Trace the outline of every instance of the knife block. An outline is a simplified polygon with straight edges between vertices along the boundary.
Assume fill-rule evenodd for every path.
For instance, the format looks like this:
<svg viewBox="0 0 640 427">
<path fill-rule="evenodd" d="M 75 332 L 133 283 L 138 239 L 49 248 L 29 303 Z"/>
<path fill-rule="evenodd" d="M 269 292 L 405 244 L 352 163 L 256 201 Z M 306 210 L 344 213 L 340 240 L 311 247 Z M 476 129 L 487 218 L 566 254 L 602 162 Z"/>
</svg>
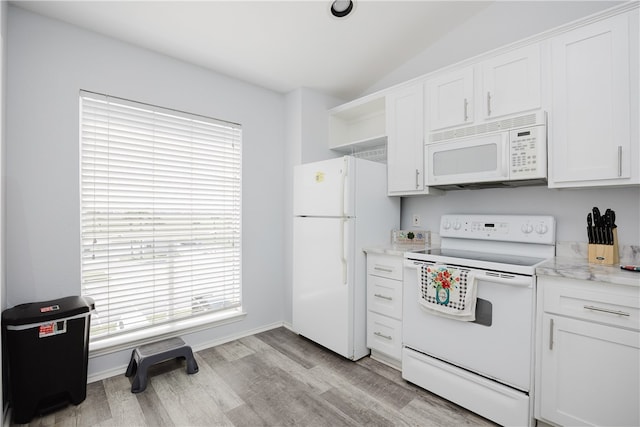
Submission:
<svg viewBox="0 0 640 427">
<path fill-rule="evenodd" d="M 593 244 L 588 244 L 588 262 L 590 263 L 604 265 L 614 265 L 619 263 L 619 250 L 617 232 L 617 228 L 612 229 L 613 239 L 613 245 Z"/>
</svg>

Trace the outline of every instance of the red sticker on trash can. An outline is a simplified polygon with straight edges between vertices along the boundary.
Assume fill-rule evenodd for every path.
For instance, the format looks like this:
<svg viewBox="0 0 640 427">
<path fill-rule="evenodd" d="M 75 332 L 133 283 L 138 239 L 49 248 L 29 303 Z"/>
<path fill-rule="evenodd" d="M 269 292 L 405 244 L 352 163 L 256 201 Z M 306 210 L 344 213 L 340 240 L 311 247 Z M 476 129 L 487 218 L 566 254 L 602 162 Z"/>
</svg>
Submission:
<svg viewBox="0 0 640 427">
<path fill-rule="evenodd" d="M 59 309 L 59 305 L 51 305 L 53 306 L 42 307 L 40 308 L 40 312 L 43 313 L 60 310 Z"/>
<path fill-rule="evenodd" d="M 41 325 L 39 329 L 39 336 L 40 338 L 51 335 L 55 334 L 55 323 L 50 323 L 45 325 Z"/>
<path fill-rule="evenodd" d="M 66 320 L 60 321 L 43 324 L 39 325 L 39 338 L 40 338 L 66 333 Z"/>
</svg>

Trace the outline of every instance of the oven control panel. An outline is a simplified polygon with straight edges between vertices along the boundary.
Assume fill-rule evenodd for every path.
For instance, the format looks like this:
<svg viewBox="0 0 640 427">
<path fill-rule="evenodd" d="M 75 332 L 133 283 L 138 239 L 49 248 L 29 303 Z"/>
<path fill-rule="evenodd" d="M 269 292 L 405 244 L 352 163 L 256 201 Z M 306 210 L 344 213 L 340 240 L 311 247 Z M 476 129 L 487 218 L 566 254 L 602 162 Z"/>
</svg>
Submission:
<svg viewBox="0 0 640 427">
<path fill-rule="evenodd" d="M 553 216 L 535 215 L 464 215 L 445 215 L 441 216 L 440 231 L 441 237 L 519 242 L 547 244 L 555 244 L 555 220 Z"/>
</svg>

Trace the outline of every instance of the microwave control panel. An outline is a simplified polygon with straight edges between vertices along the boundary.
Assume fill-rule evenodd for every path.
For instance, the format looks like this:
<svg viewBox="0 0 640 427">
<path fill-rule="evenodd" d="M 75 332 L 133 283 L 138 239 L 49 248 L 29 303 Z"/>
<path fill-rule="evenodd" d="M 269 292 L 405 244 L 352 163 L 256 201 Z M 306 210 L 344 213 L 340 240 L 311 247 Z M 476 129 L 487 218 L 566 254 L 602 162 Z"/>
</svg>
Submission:
<svg viewBox="0 0 640 427">
<path fill-rule="evenodd" d="M 542 125 L 540 126 L 534 126 L 510 131 L 510 179 L 525 179 L 546 178 L 546 127 Z"/>
</svg>

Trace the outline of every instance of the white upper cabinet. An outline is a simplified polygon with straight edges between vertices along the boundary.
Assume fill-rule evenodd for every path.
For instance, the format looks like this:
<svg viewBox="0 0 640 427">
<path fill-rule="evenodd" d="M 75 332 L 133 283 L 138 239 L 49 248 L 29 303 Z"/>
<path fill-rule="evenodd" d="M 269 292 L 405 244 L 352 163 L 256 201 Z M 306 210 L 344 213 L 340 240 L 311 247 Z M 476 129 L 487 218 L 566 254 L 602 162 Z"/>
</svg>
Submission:
<svg viewBox="0 0 640 427">
<path fill-rule="evenodd" d="M 541 80 L 540 45 L 537 43 L 488 58 L 476 64 L 441 74 L 428 80 L 426 94 L 428 102 L 427 127 L 431 132 L 456 127 L 482 123 L 502 117 L 541 108 Z"/>
<path fill-rule="evenodd" d="M 388 192 L 390 196 L 398 195 L 439 194 L 439 190 L 430 189 L 424 185 L 425 180 L 424 157 L 423 153 L 424 145 L 424 130 L 423 126 L 424 112 L 423 83 L 411 84 L 413 85 L 399 87 L 387 94 L 386 101 L 387 158 Z"/>
<path fill-rule="evenodd" d="M 547 113 L 548 186 L 556 188 L 640 185 L 640 70 L 639 57 L 640 47 L 638 2 L 629 2 L 592 16 L 506 47 L 434 72 L 415 80 L 356 100 L 329 111 L 330 148 L 347 153 L 387 146 L 388 194 L 401 196 L 440 193 L 425 185 L 428 172 L 423 145 L 457 137 L 487 132 L 541 110 Z"/>
<path fill-rule="evenodd" d="M 637 39 L 638 12 L 637 10 L 584 26 L 555 37 L 551 41 L 551 75 L 552 87 L 549 136 L 550 158 L 549 187 L 573 187 L 636 184 L 640 183 L 638 171 L 639 155 L 637 128 L 637 117 L 632 120 L 631 107 L 637 112 L 638 98 L 638 47 L 635 39 L 635 48 L 630 48 L 631 35 Z M 635 30 L 630 32 L 630 23 Z M 631 84 L 634 77 L 636 82 Z"/>
<path fill-rule="evenodd" d="M 474 67 L 468 67 L 447 73 L 429 80 L 427 84 L 427 97 L 429 105 L 429 113 L 428 122 L 430 130 L 435 130 L 467 124 L 473 122 L 473 108 L 474 104 L 473 95 Z"/>
<path fill-rule="evenodd" d="M 538 43 L 494 57 L 482 62 L 483 102 L 483 119 L 488 120 L 539 108 L 541 104 L 541 86 L 540 47 Z"/>
</svg>

